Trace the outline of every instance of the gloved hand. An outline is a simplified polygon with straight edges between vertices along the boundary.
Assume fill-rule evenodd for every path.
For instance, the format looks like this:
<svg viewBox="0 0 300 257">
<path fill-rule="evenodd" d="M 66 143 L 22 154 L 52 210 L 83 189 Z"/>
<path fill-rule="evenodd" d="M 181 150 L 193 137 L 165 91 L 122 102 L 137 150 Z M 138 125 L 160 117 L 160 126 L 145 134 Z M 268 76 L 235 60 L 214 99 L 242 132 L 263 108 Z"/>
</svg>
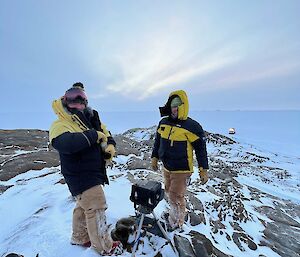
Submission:
<svg viewBox="0 0 300 257">
<path fill-rule="evenodd" d="M 105 159 L 109 159 L 110 160 L 115 156 L 116 152 L 114 145 L 110 144 L 108 144 L 105 149 L 104 151 L 105 153 Z M 110 156 L 109 158 L 106 158 L 107 155 L 107 157 Z"/>
<path fill-rule="evenodd" d="M 157 171 L 158 169 L 158 158 L 154 157 L 152 157 L 151 160 L 151 164 L 152 170 Z"/>
<path fill-rule="evenodd" d="M 209 170 L 202 168 L 204 167 L 199 167 L 199 174 L 202 186 L 203 185 L 206 183 L 207 183 L 208 179 L 208 173 L 207 171 Z"/>
<path fill-rule="evenodd" d="M 103 142 L 107 142 L 107 137 L 103 132 L 97 131 L 98 136 L 97 143 L 100 143 L 102 141 Z"/>
</svg>

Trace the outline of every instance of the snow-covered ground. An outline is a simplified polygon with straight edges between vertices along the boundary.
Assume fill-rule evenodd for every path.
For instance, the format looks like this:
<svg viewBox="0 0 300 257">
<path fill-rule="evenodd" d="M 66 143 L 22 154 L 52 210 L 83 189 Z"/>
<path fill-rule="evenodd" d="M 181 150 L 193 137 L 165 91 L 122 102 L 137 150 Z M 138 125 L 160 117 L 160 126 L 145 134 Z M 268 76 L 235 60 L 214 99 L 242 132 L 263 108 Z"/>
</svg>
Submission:
<svg viewBox="0 0 300 257">
<path fill-rule="evenodd" d="M 25 256 L 34 256 L 38 253 L 42 256 L 49 257 L 100 256 L 92 250 L 70 245 L 69 241 L 70 239 L 72 211 L 75 203 L 69 193 L 65 184 L 58 183 L 62 177 L 60 173 L 59 167 L 55 168 L 48 168 L 38 171 L 31 171 L 21 174 L 6 182 L 1 182 L 2 185 L 13 185 L 0 196 L 0 217 L 1 221 L 0 244 L 0 256 L 9 252 L 16 252 L 21 253 Z M 107 216 L 109 224 L 115 224 L 118 219 L 134 214 L 134 208 L 132 203 L 129 199 L 131 184 L 124 176 L 117 179 L 111 179 L 109 186 L 105 186 L 104 188 L 108 204 Z M 158 236 L 152 238 L 151 244 L 156 246 L 159 249 L 166 241 Z M 170 246 L 166 246 L 160 251 L 166 256 L 174 256 Z M 153 248 L 143 248 L 144 256 L 153 256 Z M 155 208 L 158 216 L 164 208 L 164 200 Z M 108 172 L 111 177 L 115 175 L 120 175 L 120 170 L 110 169 Z M 125 253 L 121 256 L 131 256 Z"/>
<path fill-rule="evenodd" d="M 77 256 L 79 257 L 98 256 L 93 250 L 69 245 L 72 211 L 75 203 L 70 196 L 66 186 L 59 183 L 62 178 L 58 168 L 46 168 L 40 171 L 29 171 L 1 184 L 14 185 L 0 196 L 0 216 L 1 220 L 0 245 L 0 254 L 11 252 L 16 252 L 21 253 L 25 256 L 35 256 L 38 252 L 41 256 L 50 257 L 54 256 L 61 257 L 70 257 Z M 122 176 L 117 179 L 111 179 L 110 185 L 105 187 L 105 192 L 109 208 L 107 211 L 108 223 L 115 224 L 118 219 L 134 214 L 134 209 L 132 204 L 129 199 L 131 184 L 124 176 Z M 214 238 L 218 243 L 219 250 L 234 256 L 257 256 L 260 254 L 267 256 L 279 256 L 266 247 L 260 247 L 258 251 L 253 252 L 249 251 L 241 252 L 238 247 L 219 236 Z M 169 245 L 163 247 L 165 240 L 156 236 L 151 239 L 151 245 L 158 249 L 161 247 L 160 252 L 165 256 L 175 256 Z M 245 224 L 245 230 L 249 232 L 253 231 L 256 236 L 255 241 L 260 241 L 259 233 L 263 228 L 255 217 L 252 221 Z M 201 232 L 211 239 L 210 232 L 210 228 L 203 224 L 193 227 L 193 229 Z M 209 193 L 200 193 L 197 195 L 204 203 L 211 201 L 215 196 Z M 139 250 L 137 255 L 143 251 L 143 256 L 153 256 L 157 253 L 150 247 L 145 247 Z M 164 200 L 154 209 L 158 217 L 168 204 Z M 112 177 L 120 175 L 121 171 L 117 169 L 110 169 L 108 174 Z M 216 213 L 208 213 L 208 216 L 216 215 Z M 188 233 L 190 229 L 187 225 L 185 228 Z M 251 204 L 246 209 L 251 210 Z M 131 256 L 125 253 L 121 256 Z M 120 157 L 124 162 L 125 156 Z M 229 234 L 233 231 L 227 230 Z M 128 171 L 124 171 L 125 176 Z M 213 185 L 213 181 L 208 183 Z M 145 242 L 145 246 L 150 243 Z"/>
<path fill-rule="evenodd" d="M 190 239 L 190 230 L 196 231 L 206 236 L 216 248 L 226 254 L 239 257 L 258 256 L 280 256 L 267 245 L 259 245 L 265 238 L 263 232 L 265 228 L 263 223 L 273 222 L 269 215 L 262 214 L 259 209 L 269 207 L 275 210 L 280 205 L 284 206 L 289 203 L 300 206 L 300 157 L 294 151 L 290 154 L 266 149 L 263 144 L 253 144 L 244 137 L 239 137 L 239 129 L 237 135 L 230 137 L 237 142 L 233 144 L 219 144 L 218 142 L 208 141 L 208 150 L 210 158 L 211 172 L 211 178 L 206 185 L 199 185 L 197 172 L 193 173 L 191 185 L 187 188 L 201 201 L 204 208 L 204 221 L 197 225 L 192 225 L 190 219 L 184 224 L 184 233 L 174 232 L 168 234 L 172 239 L 175 233 Z M 6 181 L 0 181 L 0 186 L 12 186 L 0 195 L 0 256 L 11 251 L 21 253 L 26 257 L 35 256 L 38 252 L 40 257 L 85 257 L 99 256 L 92 250 L 70 245 L 70 240 L 72 212 L 75 204 L 65 184 L 60 183 L 62 178 L 59 166 L 35 171 L 31 170 Z M 129 163 L 136 158 L 142 161 L 147 155 L 147 147 L 138 155 L 132 153 L 116 157 L 114 167 L 107 170 L 110 177 L 110 185 L 104 188 L 109 208 L 107 212 L 108 222 L 114 225 L 118 219 L 134 214 L 134 208 L 129 199 L 132 184 L 130 178 L 154 177 L 161 179 L 160 175 L 148 169 L 129 169 Z M 157 236 L 143 237 L 144 243 L 139 249 L 136 256 L 154 256 L 159 252 L 164 256 L 175 256 L 169 245 L 165 245 L 165 240 Z M 150 140 L 155 128 L 137 129 L 126 132 L 125 137 L 138 142 Z M 232 239 L 236 233 L 237 229 L 235 222 L 240 226 L 239 233 L 245 233 L 257 246 L 257 250 L 251 250 L 242 240 L 239 247 L 233 240 L 228 240 L 226 234 Z M 228 194 L 233 206 L 240 203 L 247 218 L 244 221 L 234 221 L 235 210 L 226 208 Z M 231 177 L 213 176 L 219 172 L 223 176 L 222 165 L 235 171 L 238 175 Z M 221 212 L 227 216 L 222 218 L 222 225 L 216 233 L 212 232 L 212 222 L 217 221 Z M 169 204 L 163 199 L 155 209 L 158 217 Z M 293 216 L 283 208 L 283 213 L 290 217 L 296 222 L 300 223 L 300 212 L 295 212 Z M 18 150 L 12 156 L 16 156 L 25 152 Z M 300 234 L 298 230 L 297 240 L 300 241 Z M 131 256 L 127 252 L 121 256 Z M 195 213 L 200 215 L 199 211 L 195 209 Z M 277 135 L 273 135 L 274 141 Z"/>
</svg>

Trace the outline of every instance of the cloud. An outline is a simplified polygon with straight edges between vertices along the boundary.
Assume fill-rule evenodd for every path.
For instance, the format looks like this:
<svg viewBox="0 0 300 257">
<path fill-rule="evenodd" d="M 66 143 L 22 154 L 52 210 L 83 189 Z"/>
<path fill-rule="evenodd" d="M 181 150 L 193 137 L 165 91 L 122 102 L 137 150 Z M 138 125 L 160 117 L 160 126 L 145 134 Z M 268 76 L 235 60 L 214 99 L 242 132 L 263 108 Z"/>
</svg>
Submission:
<svg viewBox="0 0 300 257">
<path fill-rule="evenodd" d="M 237 60 L 234 58 L 228 57 L 224 57 L 217 60 L 211 60 L 207 62 L 195 64 L 191 63 L 185 67 L 180 67 L 176 72 L 157 81 L 152 85 L 150 85 L 147 89 L 143 91 L 142 95 L 140 95 L 139 99 L 143 99 L 148 97 L 154 94 L 167 87 L 174 86 L 179 84 L 183 84 L 192 79 L 197 77 L 201 80 L 201 76 L 204 76 L 214 72 L 226 66 L 231 64 Z"/>
<path fill-rule="evenodd" d="M 243 25 L 242 30 L 236 29 L 228 32 L 222 30 L 222 33 L 214 33 L 216 28 L 210 24 L 209 19 L 202 18 L 200 25 L 185 17 L 181 19 L 172 17 L 159 27 L 145 21 L 140 28 L 123 28 L 119 31 L 122 36 L 116 38 L 117 32 L 111 36 L 108 32 L 95 39 L 95 33 L 91 32 L 91 38 L 87 37 L 85 48 L 87 52 L 85 62 L 89 71 L 95 77 L 101 77 L 102 84 L 97 88 L 93 98 L 103 98 L 107 96 L 120 96 L 134 100 L 145 100 L 161 93 L 165 93 L 175 89 L 187 87 L 190 91 L 195 93 L 241 86 L 246 86 L 247 82 L 276 78 L 280 76 L 285 76 L 299 70 L 299 63 L 288 56 L 296 47 L 274 47 L 274 35 L 266 37 L 261 30 L 249 25 L 247 31 Z"/>
<path fill-rule="evenodd" d="M 245 64 L 243 69 L 238 69 L 227 74 L 214 82 L 218 87 L 222 86 L 226 87 L 231 86 L 231 87 L 240 86 L 244 83 L 257 81 L 267 79 L 272 79 L 274 80 L 279 77 L 287 76 L 296 72 L 299 72 L 300 68 L 300 61 L 285 60 L 280 62 L 271 63 L 265 64 L 267 63 L 261 63 L 257 62 L 257 65 L 253 64 L 250 67 Z M 244 67 L 247 66 L 247 68 Z"/>
<path fill-rule="evenodd" d="M 236 63 L 240 58 L 236 53 L 232 42 L 216 44 L 216 38 L 208 39 L 208 34 L 203 32 L 203 37 L 195 36 L 195 28 L 194 23 L 187 17 L 170 17 L 161 24 L 161 27 L 155 26 L 151 23 L 145 22 L 140 31 L 136 28 L 132 30 L 128 29 L 122 38 L 122 41 L 108 34 L 94 33 L 96 31 L 91 30 L 86 37 L 84 48 L 83 62 L 86 66 L 88 71 L 95 77 L 101 77 L 105 83 L 97 91 L 101 94 L 94 94 L 94 98 L 101 98 L 107 95 L 119 95 L 136 100 L 143 100 L 151 97 L 163 91 L 168 91 L 178 86 L 183 87 L 188 82 L 196 78 L 200 79 L 229 65 Z M 203 28 L 200 24 L 197 28 L 199 34 Z M 201 17 L 201 24 L 206 24 L 204 17 Z"/>
<path fill-rule="evenodd" d="M 189 44 L 189 40 L 184 40 L 181 38 L 176 38 L 176 34 L 171 36 L 170 34 L 162 34 L 154 40 L 149 40 L 138 46 L 133 50 L 128 49 L 114 58 L 114 65 L 120 68 L 120 72 L 118 75 L 118 80 L 106 87 L 108 91 L 120 94 L 127 97 L 131 97 L 140 100 L 148 98 L 164 90 L 169 90 L 174 87 L 179 85 L 183 86 L 187 82 L 197 77 L 205 76 L 218 70 L 222 69 L 227 66 L 236 63 L 240 58 L 232 53 L 228 53 L 228 49 L 224 48 L 205 53 L 201 52 L 191 44 Z"/>
</svg>

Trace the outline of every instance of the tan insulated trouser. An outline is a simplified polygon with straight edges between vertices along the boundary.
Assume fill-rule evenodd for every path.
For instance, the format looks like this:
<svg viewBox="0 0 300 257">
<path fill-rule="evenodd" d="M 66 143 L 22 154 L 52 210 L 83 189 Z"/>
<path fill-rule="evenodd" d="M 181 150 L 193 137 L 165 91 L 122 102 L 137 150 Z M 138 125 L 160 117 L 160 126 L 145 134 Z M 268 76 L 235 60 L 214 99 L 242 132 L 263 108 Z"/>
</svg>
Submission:
<svg viewBox="0 0 300 257">
<path fill-rule="evenodd" d="M 72 242 L 79 244 L 82 244 L 90 241 L 93 248 L 101 254 L 110 251 L 112 247 L 112 240 L 110 234 L 109 227 L 107 226 L 105 212 L 107 208 L 105 196 L 101 185 L 97 185 L 85 191 L 81 194 L 75 197 L 77 201 L 75 207 L 73 211 L 73 224 Z"/>
<path fill-rule="evenodd" d="M 170 225 L 174 228 L 178 226 L 180 227 L 183 225 L 186 213 L 186 202 L 184 197 L 186 190 L 187 185 L 187 181 L 189 180 L 192 173 L 174 173 L 170 172 L 164 168 L 164 174 L 165 192 L 168 198 L 170 206 L 169 221 Z"/>
</svg>

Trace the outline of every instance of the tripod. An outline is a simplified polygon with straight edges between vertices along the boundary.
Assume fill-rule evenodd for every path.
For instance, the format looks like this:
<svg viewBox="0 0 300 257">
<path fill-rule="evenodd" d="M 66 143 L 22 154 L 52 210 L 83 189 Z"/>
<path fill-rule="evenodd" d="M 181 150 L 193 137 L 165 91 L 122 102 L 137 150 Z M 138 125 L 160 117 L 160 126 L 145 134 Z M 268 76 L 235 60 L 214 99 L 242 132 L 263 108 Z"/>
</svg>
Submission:
<svg viewBox="0 0 300 257">
<path fill-rule="evenodd" d="M 152 213 L 153 217 L 159 228 L 162 233 L 167 241 L 171 246 L 176 256 L 178 256 L 177 250 L 172 242 L 169 238 L 166 232 L 157 218 L 157 217 L 155 214 L 153 209 L 143 206 L 139 205 L 136 209 L 137 211 L 141 213 L 141 218 L 139 224 L 137 233 L 133 248 L 131 257 L 134 257 L 139 243 L 141 231 L 144 220 L 145 215 L 148 214 Z"/>
</svg>

